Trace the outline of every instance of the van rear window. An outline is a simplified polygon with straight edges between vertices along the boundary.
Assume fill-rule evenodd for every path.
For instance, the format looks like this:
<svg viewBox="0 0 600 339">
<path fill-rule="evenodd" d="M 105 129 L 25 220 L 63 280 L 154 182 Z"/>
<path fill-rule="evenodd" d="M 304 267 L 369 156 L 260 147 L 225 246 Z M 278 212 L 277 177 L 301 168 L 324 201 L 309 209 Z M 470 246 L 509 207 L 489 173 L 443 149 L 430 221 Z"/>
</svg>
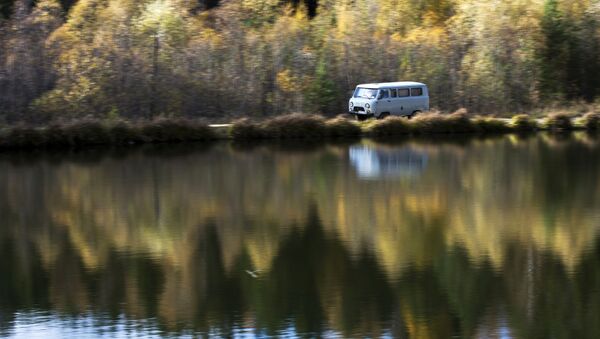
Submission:
<svg viewBox="0 0 600 339">
<path fill-rule="evenodd" d="M 421 88 L 412 88 L 410 89 L 411 93 L 411 96 L 422 96 L 423 94 L 423 89 Z"/>
<path fill-rule="evenodd" d="M 408 97 L 409 95 L 409 89 L 398 89 L 398 97 Z"/>
</svg>

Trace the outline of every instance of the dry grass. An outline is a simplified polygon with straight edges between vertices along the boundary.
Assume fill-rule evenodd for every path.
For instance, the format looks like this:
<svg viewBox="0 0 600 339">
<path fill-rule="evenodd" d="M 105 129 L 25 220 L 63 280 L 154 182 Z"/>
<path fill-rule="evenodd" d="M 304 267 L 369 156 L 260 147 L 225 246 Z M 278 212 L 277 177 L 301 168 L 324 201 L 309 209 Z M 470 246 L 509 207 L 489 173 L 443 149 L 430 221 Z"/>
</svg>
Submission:
<svg viewBox="0 0 600 339">
<path fill-rule="evenodd" d="M 460 110 L 450 114 L 428 113 L 419 115 L 412 119 L 413 129 L 416 134 L 468 133 L 472 133 L 478 131 L 465 110 Z"/>
<path fill-rule="evenodd" d="M 505 133 L 511 130 L 510 126 L 503 120 L 487 117 L 476 117 L 472 119 L 472 123 L 475 129 L 478 133 L 485 134 L 492 134 Z"/>
<path fill-rule="evenodd" d="M 553 113 L 544 119 L 544 127 L 550 130 L 555 131 L 567 131 L 573 129 L 573 125 L 571 120 L 571 116 L 565 113 Z"/>
<path fill-rule="evenodd" d="M 525 114 L 520 114 L 512 117 L 511 120 L 510 125 L 512 129 L 518 132 L 528 132 L 536 130 L 538 127 L 537 121 L 530 116 Z"/>
<path fill-rule="evenodd" d="M 101 145 L 111 143 L 111 138 L 106 125 L 99 121 L 95 120 L 82 120 L 82 121 L 71 123 L 63 127 L 64 133 L 68 136 L 70 144 L 74 146 Z"/>
<path fill-rule="evenodd" d="M 593 131 L 597 131 L 600 127 L 600 113 L 592 112 L 588 112 L 590 113 L 586 113 L 581 119 L 580 122 L 583 127 L 588 130 Z"/>
<path fill-rule="evenodd" d="M 111 136 L 112 142 L 119 145 L 140 143 L 145 142 L 139 127 L 135 126 L 130 123 L 126 121 L 118 121 L 113 123 L 109 127 L 109 133 Z"/>
<path fill-rule="evenodd" d="M 297 113 L 275 117 L 259 122 L 245 118 L 234 121 L 228 132 L 232 140 L 293 139 L 315 140 L 352 137 L 366 135 L 381 138 L 414 135 L 447 134 L 467 134 L 471 133 L 488 134 L 535 131 L 541 127 L 556 131 L 570 130 L 574 128 L 570 114 L 555 113 L 546 117 L 542 126 L 538 126 L 537 121 L 530 116 L 522 114 L 514 116 L 509 123 L 501 119 L 485 117 L 470 117 L 464 109 L 450 114 L 441 114 L 437 112 L 420 114 L 412 119 L 392 116 L 381 120 L 371 120 L 360 123 L 342 117 L 326 120 L 321 116 Z M 133 123 L 125 121 L 105 122 L 89 119 L 62 124 L 55 124 L 41 128 L 22 126 L 7 128 L 0 134 L 0 147 L 5 149 L 22 148 L 58 148 L 81 147 L 99 145 L 122 145 L 144 143 L 171 143 L 209 140 L 219 138 L 215 130 L 207 125 L 192 120 L 160 118 L 156 120 L 139 123 Z M 591 112 L 577 120 L 576 127 L 595 131 L 600 129 L 600 113 Z"/>
<path fill-rule="evenodd" d="M 348 119 L 342 117 L 338 117 L 333 119 L 327 120 L 325 124 L 327 131 L 327 135 L 334 138 L 349 138 L 361 136 L 362 132 L 361 127 L 356 123 Z"/>
<path fill-rule="evenodd" d="M 324 118 L 316 115 L 297 113 L 286 115 L 284 115 L 273 118 L 267 120 L 261 125 L 266 138 L 289 139 L 313 139 L 322 138 L 327 135 L 327 130 Z"/>
<path fill-rule="evenodd" d="M 0 140 L 0 145 L 3 147 L 26 148 L 34 148 L 39 147 L 44 144 L 45 141 L 43 133 L 38 129 L 33 128 L 24 126 L 19 126 L 13 128 L 8 131 L 3 136 Z"/>
<path fill-rule="evenodd" d="M 192 121 L 183 119 L 174 119 L 160 118 L 143 124 L 141 128 L 141 134 L 147 142 L 160 143 L 184 142 L 191 141 L 209 140 L 215 138 L 214 132 L 209 126 Z"/>
<path fill-rule="evenodd" d="M 41 130 L 43 134 L 45 142 L 45 146 L 49 148 L 61 148 L 70 147 L 72 144 L 70 136 L 65 132 L 64 126 L 56 124 L 53 124 Z"/>
<path fill-rule="evenodd" d="M 396 136 L 409 135 L 412 131 L 411 125 L 408 119 L 401 117 L 392 116 L 381 120 L 378 120 L 371 124 L 368 129 L 368 134 L 376 138 L 391 137 Z"/>
<path fill-rule="evenodd" d="M 237 120 L 233 122 L 229 132 L 230 136 L 235 140 L 257 139 L 261 139 L 265 137 L 265 132 L 260 124 L 253 121 L 247 118 L 243 118 Z"/>
</svg>

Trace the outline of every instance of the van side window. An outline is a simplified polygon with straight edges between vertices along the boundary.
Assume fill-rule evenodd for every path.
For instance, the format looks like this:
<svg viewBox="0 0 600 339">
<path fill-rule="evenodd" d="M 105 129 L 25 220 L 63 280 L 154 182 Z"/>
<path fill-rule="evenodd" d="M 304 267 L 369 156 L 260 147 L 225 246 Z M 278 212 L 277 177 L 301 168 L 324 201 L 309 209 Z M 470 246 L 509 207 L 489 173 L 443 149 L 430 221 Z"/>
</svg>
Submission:
<svg viewBox="0 0 600 339">
<path fill-rule="evenodd" d="M 381 90 L 380 92 L 379 99 L 388 98 L 389 96 L 388 91 L 386 90 Z"/>
<path fill-rule="evenodd" d="M 411 96 L 422 96 L 423 94 L 423 89 L 421 88 L 412 88 L 410 89 L 411 93 Z"/>
<path fill-rule="evenodd" d="M 409 95 L 409 89 L 398 89 L 398 97 L 408 97 Z"/>
<path fill-rule="evenodd" d="M 397 93 L 396 89 L 390 89 L 390 97 L 392 98 L 396 98 L 397 94 Z"/>
</svg>

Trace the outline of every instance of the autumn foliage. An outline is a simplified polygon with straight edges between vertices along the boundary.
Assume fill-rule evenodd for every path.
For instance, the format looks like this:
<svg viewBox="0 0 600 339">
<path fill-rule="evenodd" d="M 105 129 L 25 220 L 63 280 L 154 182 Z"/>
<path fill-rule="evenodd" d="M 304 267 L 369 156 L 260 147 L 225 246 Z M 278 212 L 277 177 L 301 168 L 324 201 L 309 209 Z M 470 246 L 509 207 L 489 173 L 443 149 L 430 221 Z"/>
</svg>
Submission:
<svg viewBox="0 0 600 339">
<path fill-rule="evenodd" d="M 600 12 L 591 2 L 581 0 L 503 1 L 494 4 L 474 0 L 440 1 L 378 1 L 375 7 L 370 0 L 325 0 L 313 2 L 284 2 L 273 0 L 239 0 L 214 2 L 202 7 L 195 1 L 173 0 L 80 0 L 68 7 L 56 0 L 4 0 L 0 6 L 5 19 L 0 19 L 0 122 L 12 124 L 22 121 L 44 124 L 57 120 L 106 119 L 152 119 L 160 116 L 179 117 L 200 117 L 212 120 L 229 121 L 242 117 L 263 117 L 292 112 L 321 113 L 332 116 L 346 111 L 349 94 L 357 83 L 408 80 L 420 81 L 429 84 L 432 106 L 448 113 L 464 106 L 471 112 L 480 114 L 526 112 L 536 108 L 595 101 L 600 89 Z"/>
</svg>

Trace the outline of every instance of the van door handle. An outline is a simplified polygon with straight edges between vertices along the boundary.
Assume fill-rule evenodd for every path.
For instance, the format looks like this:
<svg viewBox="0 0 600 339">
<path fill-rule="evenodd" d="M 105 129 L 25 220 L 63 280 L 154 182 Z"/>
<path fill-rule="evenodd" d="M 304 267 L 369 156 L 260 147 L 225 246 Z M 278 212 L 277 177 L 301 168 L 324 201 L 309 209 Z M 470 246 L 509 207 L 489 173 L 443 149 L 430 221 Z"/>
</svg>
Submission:
<svg viewBox="0 0 600 339">
<path fill-rule="evenodd" d="M 391 102 L 391 100 L 387 100 L 387 102 Z"/>
</svg>

